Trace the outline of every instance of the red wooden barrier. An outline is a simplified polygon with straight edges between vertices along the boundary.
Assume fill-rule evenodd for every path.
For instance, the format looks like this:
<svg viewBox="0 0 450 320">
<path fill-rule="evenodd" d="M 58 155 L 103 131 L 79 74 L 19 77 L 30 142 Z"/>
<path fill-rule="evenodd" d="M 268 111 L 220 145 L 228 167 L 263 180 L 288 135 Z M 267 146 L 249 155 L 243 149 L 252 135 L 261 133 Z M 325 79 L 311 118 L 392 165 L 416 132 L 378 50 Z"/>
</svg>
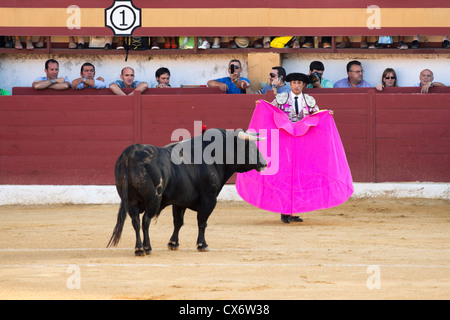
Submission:
<svg viewBox="0 0 450 320">
<path fill-rule="evenodd" d="M 178 128 L 186 128 L 193 134 L 194 121 L 201 121 L 210 128 L 219 127 L 229 129 L 246 128 L 251 118 L 256 100 L 262 98 L 270 101 L 273 97 L 257 95 L 175 94 L 122 96 L 100 95 L 80 95 L 70 89 L 73 94 L 69 97 L 63 95 L 7 96 L 0 97 L 0 184 L 58 184 L 62 185 L 85 184 L 114 184 L 113 170 L 115 161 L 124 148 L 135 142 L 149 143 L 161 146 L 170 142 L 172 131 Z M 335 113 L 334 117 L 344 145 L 353 177 L 355 182 L 412 181 L 450 182 L 450 88 L 432 88 L 432 94 L 418 94 L 418 88 L 397 88 L 378 93 L 371 89 L 312 89 L 313 95 L 321 109 L 332 109 Z"/>
</svg>

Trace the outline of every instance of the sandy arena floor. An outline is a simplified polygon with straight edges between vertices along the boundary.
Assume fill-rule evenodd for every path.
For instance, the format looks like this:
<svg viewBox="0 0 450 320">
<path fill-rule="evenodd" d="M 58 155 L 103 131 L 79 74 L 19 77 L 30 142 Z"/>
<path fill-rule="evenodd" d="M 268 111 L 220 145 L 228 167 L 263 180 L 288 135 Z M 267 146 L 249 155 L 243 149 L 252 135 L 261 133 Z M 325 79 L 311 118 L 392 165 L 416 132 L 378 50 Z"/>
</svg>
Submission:
<svg viewBox="0 0 450 320">
<path fill-rule="evenodd" d="M 150 256 L 134 257 L 134 233 L 128 216 L 119 248 L 105 249 L 115 224 L 118 205 L 92 206 L 63 205 L 53 206 L 0 206 L 0 299 L 450 299 L 450 202 L 443 200 L 371 198 L 350 200 L 339 207 L 301 215 L 305 221 L 300 224 L 282 224 L 279 215 L 262 211 L 244 203 L 220 202 L 209 219 L 206 237 L 211 252 L 201 253 L 196 251 L 195 241 L 197 236 L 196 218 L 192 210 L 186 213 L 185 224 L 180 233 L 180 250 L 171 252 L 165 247 L 172 232 L 171 208 L 164 210 L 157 221 L 153 221 L 150 228 L 153 251 Z"/>
</svg>

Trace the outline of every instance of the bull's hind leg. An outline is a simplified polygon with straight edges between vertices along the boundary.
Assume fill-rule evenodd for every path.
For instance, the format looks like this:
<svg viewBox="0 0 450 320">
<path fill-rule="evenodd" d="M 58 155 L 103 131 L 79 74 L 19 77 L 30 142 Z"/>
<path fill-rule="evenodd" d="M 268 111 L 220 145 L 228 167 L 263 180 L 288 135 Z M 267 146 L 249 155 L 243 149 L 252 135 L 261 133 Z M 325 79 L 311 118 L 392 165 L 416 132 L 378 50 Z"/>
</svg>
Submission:
<svg viewBox="0 0 450 320">
<path fill-rule="evenodd" d="M 145 256 L 146 255 L 149 255 L 151 252 L 152 248 L 150 243 L 149 232 L 149 228 L 151 220 L 151 216 L 149 214 L 148 210 L 145 210 L 145 212 L 142 219 L 142 227 L 144 239 L 143 247 Z"/>
<path fill-rule="evenodd" d="M 171 250 L 177 250 L 179 246 L 179 232 L 184 223 L 184 216 L 186 209 L 181 207 L 173 206 L 172 210 L 173 214 L 173 218 L 174 230 L 168 244 L 168 248 Z"/>
<path fill-rule="evenodd" d="M 135 253 L 136 256 L 142 256 L 144 255 L 144 251 L 143 246 L 140 235 L 140 224 L 139 209 L 136 207 L 131 207 L 129 211 L 129 214 L 131 218 L 133 227 L 135 231 L 136 236 Z"/>
</svg>

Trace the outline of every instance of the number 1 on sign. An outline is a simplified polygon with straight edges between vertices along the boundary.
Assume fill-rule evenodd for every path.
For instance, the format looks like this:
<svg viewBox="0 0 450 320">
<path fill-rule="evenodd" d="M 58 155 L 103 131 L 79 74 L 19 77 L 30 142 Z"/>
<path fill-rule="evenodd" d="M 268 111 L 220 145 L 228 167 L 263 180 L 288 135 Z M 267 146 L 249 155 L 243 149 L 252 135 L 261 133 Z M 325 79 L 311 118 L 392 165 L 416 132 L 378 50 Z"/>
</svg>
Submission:
<svg viewBox="0 0 450 320">
<path fill-rule="evenodd" d="M 122 24 L 121 22 L 120 26 L 126 26 L 127 24 L 125 22 L 125 10 L 123 10 L 119 13 L 122 15 Z"/>
</svg>

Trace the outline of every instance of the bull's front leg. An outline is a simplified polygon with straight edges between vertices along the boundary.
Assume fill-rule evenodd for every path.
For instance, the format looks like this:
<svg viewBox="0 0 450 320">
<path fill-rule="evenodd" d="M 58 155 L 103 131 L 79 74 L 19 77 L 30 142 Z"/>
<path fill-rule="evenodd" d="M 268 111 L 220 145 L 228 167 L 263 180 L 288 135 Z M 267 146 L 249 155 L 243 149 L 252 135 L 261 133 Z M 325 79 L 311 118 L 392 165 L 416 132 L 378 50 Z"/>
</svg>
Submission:
<svg viewBox="0 0 450 320">
<path fill-rule="evenodd" d="M 173 218 L 174 230 L 168 244 L 168 248 L 171 250 L 177 250 L 179 246 L 179 232 L 184 223 L 184 216 L 186 209 L 181 207 L 173 206 L 172 210 L 173 214 Z"/>
</svg>

